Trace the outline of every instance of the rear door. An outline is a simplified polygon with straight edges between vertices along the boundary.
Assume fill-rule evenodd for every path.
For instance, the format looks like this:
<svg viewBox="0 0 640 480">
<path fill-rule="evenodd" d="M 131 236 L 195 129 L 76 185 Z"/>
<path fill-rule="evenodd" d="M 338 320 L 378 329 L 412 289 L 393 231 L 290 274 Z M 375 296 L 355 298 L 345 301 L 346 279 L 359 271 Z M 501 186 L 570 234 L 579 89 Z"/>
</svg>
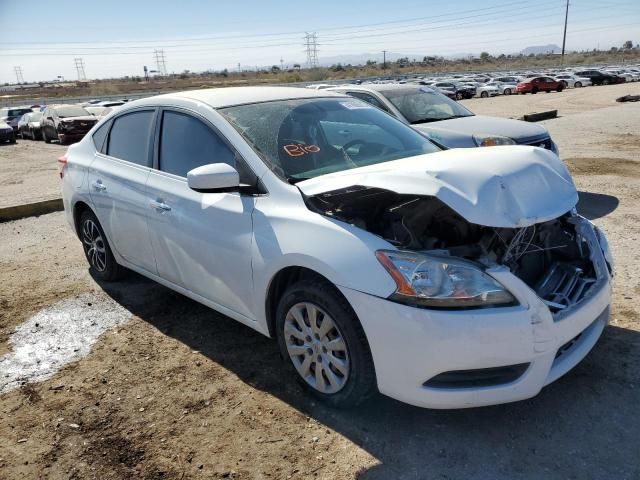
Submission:
<svg viewBox="0 0 640 480">
<path fill-rule="evenodd" d="M 149 204 L 146 192 L 146 183 L 151 169 L 153 132 L 156 108 L 142 108 L 125 113 L 112 120 L 110 130 L 89 169 L 89 187 L 96 214 L 106 234 L 112 248 L 128 262 L 150 273 L 157 272 L 150 242 L 146 216 L 149 211 Z"/>
<path fill-rule="evenodd" d="M 221 306 L 250 318 L 255 318 L 250 308 L 253 286 L 251 264 L 252 215 L 255 198 L 238 192 L 218 193 L 200 193 L 190 189 L 187 183 L 187 172 L 199 166 L 214 163 L 228 163 L 239 171 L 241 183 L 255 183 L 251 173 L 236 151 L 208 120 L 189 110 L 166 108 L 160 113 L 156 143 L 156 168 L 150 174 L 147 186 L 148 223 L 159 276 Z"/>
</svg>

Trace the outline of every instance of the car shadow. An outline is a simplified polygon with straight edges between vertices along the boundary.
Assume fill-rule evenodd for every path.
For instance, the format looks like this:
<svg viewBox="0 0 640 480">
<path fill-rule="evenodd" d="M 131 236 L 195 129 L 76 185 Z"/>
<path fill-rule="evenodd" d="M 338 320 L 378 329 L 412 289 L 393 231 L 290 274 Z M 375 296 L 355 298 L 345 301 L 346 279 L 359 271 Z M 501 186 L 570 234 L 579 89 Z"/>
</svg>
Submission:
<svg viewBox="0 0 640 480">
<path fill-rule="evenodd" d="M 543 478 L 639 478 L 638 442 L 640 429 L 640 417 L 636 410 L 640 400 L 640 332 L 611 326 L 606 329 L 602 339 L 588 357 L 570 373 L 545 389 L 535 398 L 507 405 L 454 411 L 443 411 L 415 408 L 379 394 L 356 409 L 338 410 L 325 407 L 306 395 L 293 379 L 293 370 L 281 359 L 276 342 L 233 320 L 132 272 L 124 281 L 117 283 L 100 283 L 106 293 L 140 319 L 232 372 L 245 383 L 276 397 L 342 435 L 377 459 L 377 465 L 358 473 L 358 479 L 423 479 L 480 478 L 484 479 Z"/>
<path fill-rule="evenodd" d="M 604 194 L 588 192 L 583 191 L 579 191 L 579 199 L 576 207 L 579 214 L 591 220 L 597 219 L 605 216 L 613 212 L 619 206 L 619 199 L 615 196 Z"/>
</svg>

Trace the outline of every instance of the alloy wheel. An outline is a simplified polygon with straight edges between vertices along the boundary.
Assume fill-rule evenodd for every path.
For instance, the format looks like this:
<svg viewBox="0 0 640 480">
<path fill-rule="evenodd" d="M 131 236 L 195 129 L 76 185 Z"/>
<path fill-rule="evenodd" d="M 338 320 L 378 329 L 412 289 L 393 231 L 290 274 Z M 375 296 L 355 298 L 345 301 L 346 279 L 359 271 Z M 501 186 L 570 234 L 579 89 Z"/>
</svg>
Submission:
<svg viewBox="0 0 640 480">
<path fill-rule="evenodd" d="M 82 238 L 87 258 L 91 265 L 99 272 L 104 272 L 107 266 L 107 257 L 104 239 L 98 227 L 91 219 L 86 219 L 83 225 L 82 232 Z"/>
<path fill-rule="evenodd" d="M 333 394 L 341 390 L 349 379 L 350 367 L 349 356 L 345 340 L 337 325 L 329 314 L 316 305 L 308 302 L 294 304 L 287 312 L 284 323 L 284 334 L 287 351 L 294 366 L 305 382 L 319 392 L 326 394 Z"/>
</svg>

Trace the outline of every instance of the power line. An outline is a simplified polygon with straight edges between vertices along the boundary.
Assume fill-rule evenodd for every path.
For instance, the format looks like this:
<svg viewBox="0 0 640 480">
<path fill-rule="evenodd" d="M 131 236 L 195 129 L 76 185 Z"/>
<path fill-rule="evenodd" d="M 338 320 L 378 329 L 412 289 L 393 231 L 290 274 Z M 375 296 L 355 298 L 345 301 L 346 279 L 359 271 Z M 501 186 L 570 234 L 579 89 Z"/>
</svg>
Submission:
<svg viewBox="0 0 640 480">
<path fill-rule="evenodd" d="M 305 44 L 307 56 L 307 64 L 309 68 L 316 68 L 318 63 L 317 40 L 317 32 L 310 33 L 306 32 L 305 39 Z"/>
<path fill-rule="evenodd" d="M 86 80 L 86 76 L 84 68 L 84 62 L 82 58 L 74 58 L 74 62 L 76 70 L 77 71 L 78 81 L 82 81 Z"/>
<path fill-rule="evenodd" d="M 20 84 L 25 83 L 21 66 L 14 66 L 14 71 L 17 79 L 17 83 Z"/>
</svg>

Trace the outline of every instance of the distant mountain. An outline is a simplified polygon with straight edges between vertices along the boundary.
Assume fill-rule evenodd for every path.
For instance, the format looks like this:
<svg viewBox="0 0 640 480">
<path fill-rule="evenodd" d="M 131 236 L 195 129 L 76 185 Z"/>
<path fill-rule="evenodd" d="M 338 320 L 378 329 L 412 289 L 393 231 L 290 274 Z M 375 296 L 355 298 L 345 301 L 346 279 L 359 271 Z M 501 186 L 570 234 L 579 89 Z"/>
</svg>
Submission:
<svg viewBox="0 0 640 480">
<path fill-rule="evenodd" d="M 526 55 L 534 54 L 559 53 L 561 52 L 561 48 L 554 44 L 547 44 L 549 45 L 534 46 L 530 46 L 525 48 L 520 51 L 521 54 Z"/>
</svg>

